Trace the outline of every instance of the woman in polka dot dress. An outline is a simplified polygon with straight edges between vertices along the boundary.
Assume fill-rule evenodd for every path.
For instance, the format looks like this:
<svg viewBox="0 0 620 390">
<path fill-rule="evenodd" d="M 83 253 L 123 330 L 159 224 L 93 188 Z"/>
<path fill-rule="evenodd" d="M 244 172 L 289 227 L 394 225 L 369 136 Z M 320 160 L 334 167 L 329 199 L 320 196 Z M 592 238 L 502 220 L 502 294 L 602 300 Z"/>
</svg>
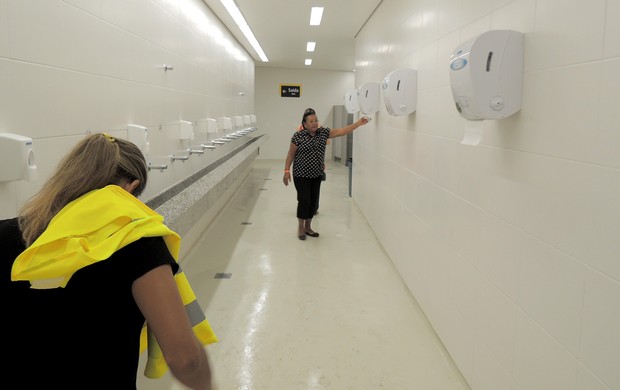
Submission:
<svg viewBox="0 0 620 390">
<path fill-rule="evenodd" d="M 298 206 L 297 207 L 298 229 L 297 235 L 300 240 L 305 240 L 307 235 L 313 237 L 318 237 L 319 233 L 314 231 L 311 226 L 312 219 L 315 214 L 320 192 L 321 178 L 323 172 L 326 143 L 328 139 L 343 136 L 353 132 L 357 128 L 368 123 L 369 119 L 364 116 L 353 124 L 337 129 L 331 129 L 327 127 L 319 127 L 317 115 L 313 109 L 306 109 L 303 115 L 302 124 L 304 130 L 295 132 L 292 137 L 290 146 L 285 162 L 283 182 L 287 187 L 292 178 L 290 168 L 293 164 L 293 180 L 297 193 Z"/>
</svg>

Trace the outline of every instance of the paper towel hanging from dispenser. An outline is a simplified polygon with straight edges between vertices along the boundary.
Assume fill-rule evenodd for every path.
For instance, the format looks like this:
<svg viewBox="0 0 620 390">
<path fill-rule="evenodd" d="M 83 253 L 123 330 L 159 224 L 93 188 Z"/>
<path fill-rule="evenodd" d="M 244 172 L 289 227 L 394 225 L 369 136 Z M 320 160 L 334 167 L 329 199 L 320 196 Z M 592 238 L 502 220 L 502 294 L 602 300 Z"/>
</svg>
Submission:
<svg viewBox="0 0 620 390">
<path fill-rule="evenodd" d="M 470 120 L 488 120 L 505 118 L 521 110 L 523 75 L 523 34 L 517 31 L 507 30 L 489 30 L 463 43 L 452 52 L 449 63 L 450 69 L 450 79 L 453 97 L 457 110 L 463 118 Z"/>
<path fill-rule="evenodd" d="M 384 78 L 382 85 L 384 100 L 387 110 L 390 115 L 397 116 L 407 115 L 415 112 L 417 100 L 417 71 L 413 69 L 408 69 L 398 69 L 391 72 Z"/>
<path fill-rule="evenodd" d="M 357 89 L 353 89 L 345 92 L 344 99 L 344 104 L 347 111 L 347 112 L 352 114 L 358 111 L 359 111 L 358 95 L 358 91 Z"/>
<path fill-rule="evenodd" d="M 33 147 L 32 139 L 21 135 L 9 133 L 0 133 L 0 182 L 24 180 L 31 181 L 36 180 L 37 176 L 37 167 Z"/>
<path fill-rule="evenodd" d="M 361 86 L 358 90 L 358 100 L 360 111 L 365 115 L 370 115 L 376 113 L 379 109 L 379 103 L 380 85 L 375 82 L 367 82 Z"/>
</svg>

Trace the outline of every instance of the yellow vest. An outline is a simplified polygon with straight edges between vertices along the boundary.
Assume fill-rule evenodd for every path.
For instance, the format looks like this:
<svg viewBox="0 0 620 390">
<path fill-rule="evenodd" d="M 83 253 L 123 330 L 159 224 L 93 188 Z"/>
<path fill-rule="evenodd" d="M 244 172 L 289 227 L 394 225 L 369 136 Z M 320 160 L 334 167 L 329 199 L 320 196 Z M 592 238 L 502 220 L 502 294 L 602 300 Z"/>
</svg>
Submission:
<svg viewBox="0 0 620 390">
<path fill-rule="evenodd" d="M 47 228 L 36 241 L 17 257 L 12 268 L 12 281 L 25 280 L 30 281 L 32 288 L 40 289 L 65 287 L 74 273 L 80 269 L 97 262 L 105 260 L 118 250 L 143 237 L 163 237 L 170 253 L 177 262 L 181 240 L 179 235 L 164 225 L 162 216 L 158 214 L 125 190 L 115 185 L 109 185 L 101 189 L 92 191 L 69 203 L 51 220 Z M 174 277 L 187 310 L 193 304 L 193 309 L 188 311 L 196 335 L 204 346 L 218 341 L 201 309 L 196 311 L 197 300 L 184 274 L 180 268 Z M 146 323 L 141 335 L 141 352 L 148 348 L 148 358 L 144 374 L 150 378 L 160 378 L 168 368 L 155 338 L 149 331 Z"/>
</svg>

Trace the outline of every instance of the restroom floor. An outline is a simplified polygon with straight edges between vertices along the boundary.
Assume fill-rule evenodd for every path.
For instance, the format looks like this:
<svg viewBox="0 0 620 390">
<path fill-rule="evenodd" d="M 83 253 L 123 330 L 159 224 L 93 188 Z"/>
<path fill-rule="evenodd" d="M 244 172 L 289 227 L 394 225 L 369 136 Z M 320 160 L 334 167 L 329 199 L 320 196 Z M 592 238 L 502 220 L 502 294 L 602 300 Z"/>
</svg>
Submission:
<svg viewBox="0 0 620 390">
<path fill-rule="evenodd" d="M 327 181 L 322 183 L 319 213 L 313 220 L 313 229 L 321 233 L 319 238 L 308 237 L 304 242 L 297 238 L 296 195 L 294 185 L 284 186 L 282 181 L 284 161 L 279 160 L 255 160 L 253 169 L 240 188 L 182 262 L 183 268 L 220 342 L 207 347 L 218 390 L 376 389 L 397 390 L 465 390 L 469 388 L 401 279 L 358 208 L 348 194 L 349 168 L 337 162 L 327 162 Z M 138 389 L 184 389 L 168 375 L 158 380 L 145 379 L 140 366 Z"/>
</svg>

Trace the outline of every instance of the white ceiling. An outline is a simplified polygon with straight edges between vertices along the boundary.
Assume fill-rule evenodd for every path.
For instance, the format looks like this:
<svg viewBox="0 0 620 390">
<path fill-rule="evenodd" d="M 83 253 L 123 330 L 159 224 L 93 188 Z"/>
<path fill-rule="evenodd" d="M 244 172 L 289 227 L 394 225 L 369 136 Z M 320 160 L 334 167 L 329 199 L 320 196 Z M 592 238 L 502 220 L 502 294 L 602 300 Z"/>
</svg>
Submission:
<svg viewBox="0 0 620 390">
<path fill-rule="evenodd" d="M 203 0 L 228 28 L 254 59 L 257 67 L 269 67 L 302 69 L 352 71 L 355 67 L 354 38 L 382 0 L 336 0 L 332 1 L 318 0 L 234 0 L 263 49 L 270 62 L 263 63 L 219 0 Z M 321 26 L 309 26 L 310 12 L 312 6 L 325 6 Z M 316 48 L 313 53 L 306 52 L 306 44 L 309 40 L 317 42 Z M 313 59 L 312 65 L 306 67 L 303 62 L 307 58 Z"/>
</svg>

